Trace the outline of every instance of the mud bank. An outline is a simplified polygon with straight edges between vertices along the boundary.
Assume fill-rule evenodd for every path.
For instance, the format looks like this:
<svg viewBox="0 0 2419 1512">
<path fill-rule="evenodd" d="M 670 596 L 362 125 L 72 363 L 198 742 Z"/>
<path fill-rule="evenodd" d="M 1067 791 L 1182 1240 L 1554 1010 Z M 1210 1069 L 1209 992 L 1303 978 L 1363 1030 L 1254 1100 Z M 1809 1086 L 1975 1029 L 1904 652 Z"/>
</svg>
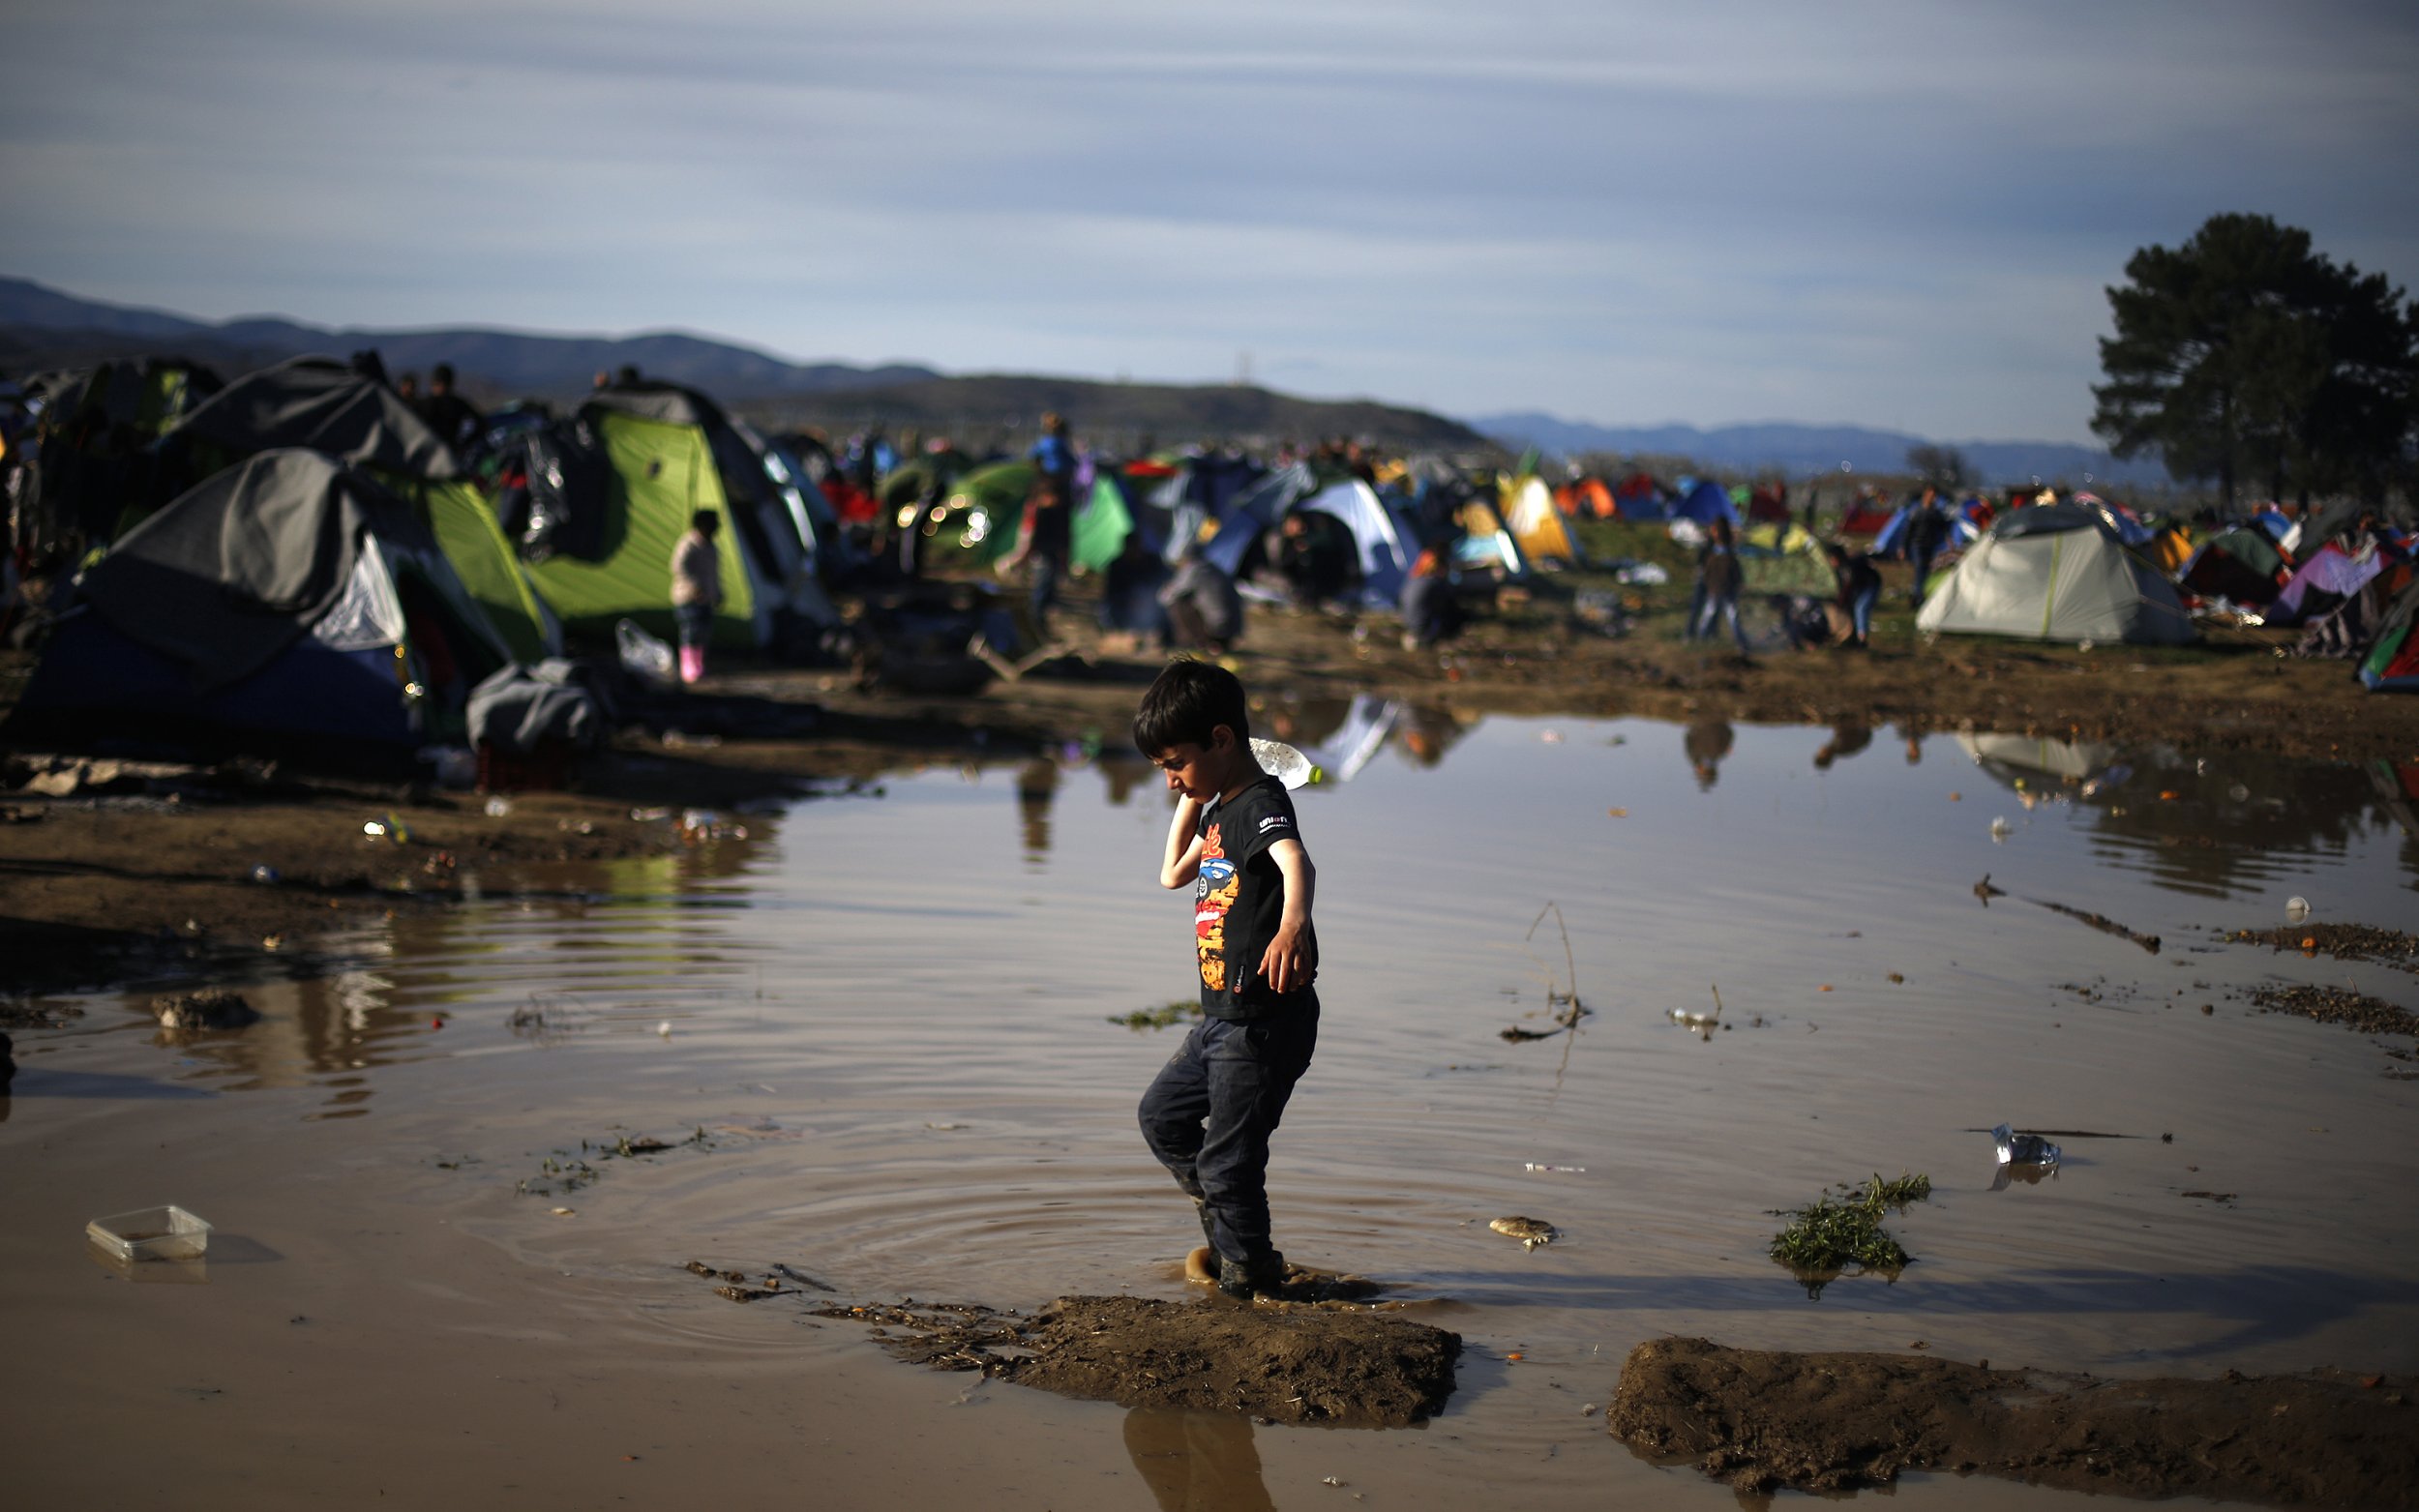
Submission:
<svg viewBox="0 0 2419 1512">
<path fill-rule="evenodd" d="M 1786 1488 L 1830 1493 L 1892 1482 L 1903 1468 L 1980 1473 L 2063 1489 L 2151 1497 L 2192 1495 L 2285 1506 L 2402 1508 L 2419 1505 L 2419 1438 L 2409 1379 L 2323 1370 L 2291 1377 L 2124 1380 L 1973 1364 L 1920 1355 L 1777 1352 L 1728 1349 L 1695 1337 L 1641 1343 L 1627 1360 L 1606 1429 L 1646 1456 L 1689 1463 L 1746 1494 Z"/>
<path fill-rule="evenodd" d="M 870 1322 L 895 1356 L 937 1369 L 972 1371 L 1059 1395 L 1138 1408 L 1224 1410 L 1276 1422 L 1373 1428 L 1408 1426 L 1440 1412 L 1452 1390 L 1460 1336 L 1387 1313 L 1306 1302 L 1235 1303 L 1212 1298 L 1184 1303 L 1130 1296 L 1072 1296 L 1058 1298 L 1030 1317 L 976 1304 L 821 1305 L 817 1316 Z"/>
</svg>

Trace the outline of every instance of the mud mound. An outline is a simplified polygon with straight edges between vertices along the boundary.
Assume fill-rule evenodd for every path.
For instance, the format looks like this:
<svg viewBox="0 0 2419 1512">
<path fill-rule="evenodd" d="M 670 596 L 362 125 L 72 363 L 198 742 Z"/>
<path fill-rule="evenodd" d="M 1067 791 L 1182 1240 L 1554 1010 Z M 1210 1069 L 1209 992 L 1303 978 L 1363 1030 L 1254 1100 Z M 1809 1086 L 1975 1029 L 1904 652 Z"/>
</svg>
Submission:
<svg viewBox="0 0 2419 1512">
<path fill-rule="evenodd" d="M 972 1371 L 1074 1398 L 1112 1401 L 1124 1406 L 1225 1409 L 1285 1422 L 1368 1427 L 1404 1426 L 1434 1414 L 1449 1395 L 1461 1341 L 1456 1334 L 1364 1309 L 1299 1302 L 1247 1305 L 1214 1298 L 1184 1304 L 1130 1296 L 1060 1298 L 1030 1317 L 971 1303 L 825 1304 L 809 1309 L 818 1316 L 868 1322 L 894 1356 L 941 1370 Z"/>
<path fill-rule="evenodd" d="M 1770 1352 L 1727 1349 L 1701 1339 L 1665 1339 L 1639 1345 L 1625 1365 L 1607 1429 L 1642 1453 L 1687 1461 L 1742 1491 L 1832 1491 L 1891 1482 L 1902 1468 L 1979 1472 L 2060 1488 L 2146 1497 L 2198 1496 L 2294 1506 L 2398 1508 L 2419 1507 L 2419 1431 L 2407 1379 L 2327 1371 L 2287 1378 L 2246 1378 L 2231 1372 L 2217 1380 L 2108 1380 L 1905 1355 Z"/>
<path fill-rule="evenodd" d="M 1036 1353 L 1014 1374 L 1019 1382 L 1069 1396 L 1138 1406 L 1234 1409 L 1282 1421 L 1379 1427 L 1407 1425 L 1439 1411 L 1451 1390 L 1460 1336 L 1403 1319 L 1371 1312 L 1256 1307 L 1209 1301 L 1187 1304 L 1122 1296 L 1062 1298 L 1041 1311 L 1030 1338 Z"/>
</svg>

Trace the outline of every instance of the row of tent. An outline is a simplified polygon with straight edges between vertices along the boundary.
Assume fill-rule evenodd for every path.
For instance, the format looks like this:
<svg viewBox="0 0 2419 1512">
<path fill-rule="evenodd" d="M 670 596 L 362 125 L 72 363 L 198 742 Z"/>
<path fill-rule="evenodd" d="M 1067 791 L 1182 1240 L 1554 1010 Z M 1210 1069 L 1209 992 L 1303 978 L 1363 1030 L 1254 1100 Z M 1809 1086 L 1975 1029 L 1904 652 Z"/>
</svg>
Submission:
<svg viewBox="0 0 2419 1512">
<path fill-rule="evenodd" d="M 182 364 L 121 365 L 29 384 L 44 412 L 34 487 L 96 547 L 66 600 L 12 723 L 20 740 L 56 736 L 190 745 L 235 737 L 244 750 L 294 750 L 357 765 L 398 765 L 423 747 L 463 742 L 468 690 L 501 667 L 559 657 L 566 634 L 610 637 L 623 618 L 662 636 L 672 634 L 670 557 L 695 512 L 715 512 L 730 523 L 717 537 L 726 594 L 713 633 L 726 645 L 761 648 L 838 622 L 815 570 L 829 536 L 829 516 L 775 448 L 703 396 L 673 384 L 624 384 L 598 391 L 569 419 L 528 428 L 503 457 L 493 496 L 380 374 L 323 358 L 296 358 L 219 387 Z"/>
</svg>

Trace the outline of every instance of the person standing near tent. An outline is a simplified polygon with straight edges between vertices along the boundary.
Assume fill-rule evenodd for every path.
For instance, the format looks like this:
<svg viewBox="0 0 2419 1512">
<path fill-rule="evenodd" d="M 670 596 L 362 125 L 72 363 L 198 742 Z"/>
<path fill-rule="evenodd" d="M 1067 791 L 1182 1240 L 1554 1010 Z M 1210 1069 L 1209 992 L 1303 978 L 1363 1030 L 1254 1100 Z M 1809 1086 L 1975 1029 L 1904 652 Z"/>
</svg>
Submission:
<svg viewBox="0 0 2419 1512">
<path fill-rule="evenodd" d="M 1948 539 L 1952 524 L 1947 511 L 1941 506 L 1937 490 L 1927 486 L 1923 490 L 1906 526 L 1906 554 L 1914 573 L 1911 593 L 1912 607 L 1920 610 L 1925 601 L 1931 562 Z"/>
<path fill-rule="evenodd" d="M 1171 642 L 1178 647 L 1223 654 L 1242 634 L 1245 606 L 1232 578 L 1188 544 L 1173 576 L 1158 591 L 1157 600 L 1167 612 Z"/>
<path fill-rule="evenodd" d="M 431 370 L 428 392 L 418 406 L 420 415 L 457 454 L 466 453 L 479 438 L 484 423 L 481 414 L 456 392 L 456 373 L 450 363 L 438 363 Z"/>
<path fill-rule="evenodd" d="M 1037 471 L 1027 496 L 1018 543 L 995 569 L 1003 578 L 1023 562 L 1030 561 L 1030 608 L 1034 631 L 1047 637 L 1049 612 L 1057 601 L 1058 587 L 1071 553 L 1073 513 L 1064 481 L 1051 472 Z"/>
<path fill-rule="evenodd" d="M 1071 555 L 1074 487 L 1077 460 L 1065 419 L 1052 411 L 1042 416 L 1042 433 L 1028 454 L 1035 468 L 1035 477 L 1029 492 L 1018 545 L 999 565 L 1002 575 L 1027 559 L 1031 561 L 1030 605 L 1035 631 L 1046 636 L 1049 609 L 1056 604 L 1059 584 Z"/>
<path fill-rule="evenodd" d="M 1420 551 L 1407 576 L 1399 598 L 1405 628 L 1401 641 L 1405 650 L 1419 650 L 1459 635 L 1464 617 L 1439 550 L 1432 547 Z"/>
<path fill-rule="evenodd" d="M 1837 585 L 1837 606 L 1846 617 L 1850 631 L 1841 643 L 1857 649 L 1868 649 L 1871 613 L 1880 593 L 1881 579 L 1867 553 L 1850 552 L 1842 543 L 1831 542 L 1823 546 Z"/>
<path fill-rule="evenodd" d="M 714 511 L 701 510 L 693 513 L 690 530 L 676 543 L 672 563 L 672 598 L 677 630 L 680 679 L 686 685 L 702 679 L 714 614 L 723 599 L 716 541 L 721 517 Z"/>
<path fill-rule="evenodd" d="M 1743 627 L 1738 598 L 1745 578 L 1737 553 L 1731 521 L 1717 517 L 1709 526 L 1708 538 L 1698 554 L 1697 582 L 1702 601 L 1687 637 L 1691 640 L 1712 638 L 1718 621 L 1726 615 L 1742 659 L 1751 655 L 1751 648 Z"/>
</svg>

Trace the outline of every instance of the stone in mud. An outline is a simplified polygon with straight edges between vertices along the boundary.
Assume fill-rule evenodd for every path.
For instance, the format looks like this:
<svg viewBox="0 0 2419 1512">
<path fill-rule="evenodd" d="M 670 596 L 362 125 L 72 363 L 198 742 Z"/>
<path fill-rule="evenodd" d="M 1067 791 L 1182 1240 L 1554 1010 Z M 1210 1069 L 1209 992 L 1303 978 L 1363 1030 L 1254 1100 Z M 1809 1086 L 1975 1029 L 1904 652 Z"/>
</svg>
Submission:
<svg viewBox="0 0 2419 1512">
<path fill-rule="evenodd" d="M 2143 1497 L 2194 1496 L 2288 1506 L 2419 1507 L 2419 1433 L 2413 1433 L 2408 1379 L 2327 1370 L 2295 1377 L 2127 1380 L 2016 1370 L 1915 1355 L 1745 1351 L 1691 1338 L 1668 1338 L 1638 1345 L 1626 1362 L 1606 1429 L 1644 1456 L 1687 1462 L 1742 1492 L 1761 1494 L 1777 1487 L 1824 1493 L 1891 1482 L 1906 1468 L 1986 1473 L 2053 1487 Z"/>
<path fill-rule="evenodd" d="M 164 1028 L 178 1030 L 207 1030 L 239 1027 L 257 1022 L 260 1016 L 240 993 L 225 989 L 206 989 L 197 992 L 154 997 L 150 1007 Z"/>
<path fill-rule="evenodd" d="M 1525 1252 L 1551 1243 L 1560 1233 L 1551 1224 L 1529 1217 L 1514 1215 L 1493 1219 L 1488 1226 L 1493 1231 L 1521 1241 Z"/>
</svg>

